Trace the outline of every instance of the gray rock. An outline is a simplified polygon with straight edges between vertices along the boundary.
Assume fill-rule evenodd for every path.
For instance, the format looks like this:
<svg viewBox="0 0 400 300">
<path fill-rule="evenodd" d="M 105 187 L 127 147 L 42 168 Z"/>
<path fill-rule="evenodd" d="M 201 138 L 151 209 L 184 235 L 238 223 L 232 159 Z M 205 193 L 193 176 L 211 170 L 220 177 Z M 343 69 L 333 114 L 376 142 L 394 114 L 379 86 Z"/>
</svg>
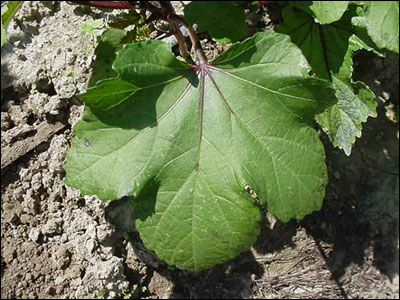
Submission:
<svg viewBox="0 0 400 300">
<path fill-rule="evenodd" d="M 30 230 L 29 235 L 28 235 L 30 240 L 36 243 L 37 242 L 38 242 L 42 233 L 40 229 L 38 228 L 34 228 Z"/>
<path fill-rule="evenodd" d="M 43 227 L 42 230 L 43 234 L 49 236 L 53 235 L 60 234 L 62 229 L 61 224 L 62 226 L 63 221 L 61 218 L 57 218 L 55 219 L 49 219 Z"/>
<path fill-rule="evenodd" d="M 125 291 L 129 286 L 129 282 L 124 277 L 122 259 L 115 257 L 111 259 L 106 261 L 100 261 L 90 265 L 87 269 L 81 285 L 78 288 L 75 294 L 75 298 L 88 299 L 94 296 L 98 291 L 103 290 L 107 291 L 105 297 L 107 299 L 115 298 L 117 296 L 121 295 L 121 291 Z"/>
<path fill-rule="evenodd" d="M 2 250 L 2 257 L 3 257 L 6 264 L 8 264 L 12 262 L 16 256 L 16 251 L 14 249 L 8 248 L 4 248 L 6 249 Z"/>
<path fill-rule="evenodd" d="M 42 173 L 39 172 L 34 175 L 33 176 L 31 182 L 31 186 L 34 191 L 38 191 L 42 186 Z"/>
<path fill-rule="evenodd" d="M 4 131 L 5 131 L 11 128 L 12 124 L 12 121 L 9 113 L 7 112 L 3 112 L 2 110 L 1 115 L 1 130 Z"/>
</svg>

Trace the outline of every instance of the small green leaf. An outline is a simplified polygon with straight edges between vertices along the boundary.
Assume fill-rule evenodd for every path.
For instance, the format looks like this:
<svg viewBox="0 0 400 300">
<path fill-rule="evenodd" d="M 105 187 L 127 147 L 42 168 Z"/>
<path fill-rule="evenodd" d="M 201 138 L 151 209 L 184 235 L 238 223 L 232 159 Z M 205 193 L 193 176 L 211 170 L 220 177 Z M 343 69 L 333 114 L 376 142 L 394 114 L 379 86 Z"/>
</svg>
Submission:
<svg viewBox="0 0 400 300">
<path fill-rule="evenodd" d="M 353 83 L 351 87 L 341 80 L 333 77 L 333 85 L 336 91 L 336 95 L 338 99 L 338 104 L 330 108 L 323 113 L 317 116 L 317 120 L 323 129 L 328 133 L 333 145 L 341 149 L 343 149 L 346 155 L 350 155 L 352 147 L 357 138 L 361 137 L 362 123 L 367 121 L 368 117 L 376 117 L 376 108 L 377 104 L 375 100 L 375 94 L 364 84 L 360 82 Z"/>
<path fill-rule="evenodd" d="M 84 21 L 81 26 L 81 30 L 88 33 L 90 35 L 97 35 L 99 31 L 99 30 L 103 25 L 103 21 L 102 19 L 98 19 L 96 20 L 92 20 Z"/>
<path fill-rule="evenodd" d="M 314 117 L 336 101 L 329 81 L 307 76 L 309 68 L 299 49 L 286 36 L 272 32 L 264 32 L 233 46 L 210 65 L 202 65 L 194 68 L 175 58 L 168 45 L 160 41 L 149 41 L 126 45 L 118 52 L 113 68 L 119 76 L 99 82 L 80 97 L 87 105 L 83 119 L 74 128 L 75 136 L 67 156 L 67 184 L 79 188 L 86 194 L 95 194 L 104 199 L 118 199 L 125 196 L 135 196 L 136 226 L 145 245 L 169 264 L 185 269 L 200 270 L 228 260 L 249 249 L 257 238 L 261 217 L 259 209 L 245 189 L 247 184 L 256 192 L 264 206 L 284 223 L 293 218 L 302 219 L 305 215 L 321 208 L 327 181 L 327 173 L 323 146 L 313 126 Z"/>
<path fill-rule="evenodd" d="M 23 3 L 23 1 L 7 1 L 7 4 L 1 8 L 1 23 L 7 28 L 9 24 L 16 12 L 20 7 Z"/>
<path fill-rule="evenodd" d="M 197 24 L 199 32 L 207 31 L 214 40 L 221 43 L 228 43 L 238 41 L 246 37 L 248 33 L 244 12 L 242 1 L 193 1 L 186 6 L 185 5 L 184 13 L 186 21 L 191 24 Z"/>
</svg>

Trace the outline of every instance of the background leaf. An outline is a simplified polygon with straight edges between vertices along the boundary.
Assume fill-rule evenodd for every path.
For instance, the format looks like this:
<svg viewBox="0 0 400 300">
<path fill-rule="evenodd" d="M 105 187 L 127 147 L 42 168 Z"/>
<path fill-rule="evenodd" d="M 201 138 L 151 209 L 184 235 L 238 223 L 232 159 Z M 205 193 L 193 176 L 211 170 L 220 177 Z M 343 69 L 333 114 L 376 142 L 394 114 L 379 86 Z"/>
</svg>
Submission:
<svg viewBox="0 0 400 300">
<path fill-rule="evenodd" d="M 311 10 L 315 15 L 318 21 L 322 24 L 328 24 L 339 20 L 347 9 L 349 1 L 312 1 L 312 5 L 310 7 Z"/>
<path fill-rule="evenodd" d="M 204 66 L 198 71 L 175 58 L 167 44 L 159 41 L 149 41 L 126 45 L 119 51 L 112 68 L 119 74 L 115 78 L 101 81 L 80 97 L 87 105 L 84 117 L 74 128 L 75 136 L 67 157 L 67 184 L 79 188 L 86 194 L 96 194 L 105 199 L 118 199 L 125 196 L 135 196 L 136 226 L 145 245 L 169 264 L 187 269 L 200 270 L 228 260 L 249 249 L 259 233 L 260 211 L 244 187 L 249 184 L 270 212 L 286 223 L 292 218 L 299 219 L 321 207 L 327 180 L 324 149 L 312 124 L 315 115 L 325 110 L 336 99 L 328 81 L 307 76 L 308 66 L 300 51 L 286 36 L 272 32 L 264 32 L 233 46 L 210 66 Z"/>
<path fill-rule="evenodd" d="M 291 4 L 301 9 L 306 12 L 315 17 L 317 23 L 324 24 L 328 24 L 340 20 L 347 8 L 350 1 L 295 1 Z"/>
<path fill-rule="evenodd" d="M 353 87 L 360 84 L 352 82 L 353 63 L 353 54 L 357 51 L 363 49 L 378 53 L 375 46 L 368 38 L 364 40 L 365 36 L 361 28 L 354 28 L 352 20 L 356 14 L 357 6 L 352 6 L 343 16 L 341 20 L 327 25 L 317 24 L 309 14 L 287 6 L 283 11 L 284 23 L 277 27 L 277 31 L 290 35 L 292 41 L 299 46 L 317 76 L 331 81 L 336 90 L 337 104 L 316 118 L 318 122 L 328 135 L 333 145 L 344 150 L 347 155 L 351 155 L 351 148 L 357 137 L 361 136 L 362 123 L 366 121 L 369 116 L 376 116 L 374 101 L 374 94 L 366 87 L 362 90 L 367 92 L 358 93 L 353 91 Z M 356 112 L 357 108 L 361 111 Z"/>
<path fill-rule="evenodd" d="M 104 79 L 116 77 L 117 73 L 111 68 L 111 64 L 115 59 L 117 51 L 122 47 L 121 43 L 123 39 L 128 33 L 124 30 L 113 28 L 109 28 L 104 31 L 95 51 L 96 59 L 92 64 L 92 75 L 89 81 L 89 88 L 95 85 L 97 81 Z"/>
<path fill-rule="evenodd" d="M 365 1 L 366 9 L 366 15 L 363 17 L 368 33 L 374 42 L 381 48 L 382 48 L 399 53 L 399 1 Z"/>
<path fill-rule="evenodd" d="M 186 21 L 191 24 L 197 24 L 198 26 L 197 30 L 200 32 L 207 31 L 213 39 L 220 43 L 228 43 L 238 41 L 246 37 L 248 33 L 247 26 L 245 19 L 243 5 L 243 1 L 193 1 L 184 7 L 184 16 Z"/>
<path fill-rule="evenodd" d="M 109 25 L 110 27 L 120 29 L 124 29 L 128 27 L 133 25 L 137 25 L 141 19 L 141 18 L 140 14 L 135 11 L 134 9 L 130 9 L 128 12 L 124 12 L 119 14 L 115 16 L 112 17 L 114 18 L 110 20 Z"/>
<path fill-rule="evenodd" d="M 319 115 L 318 115 L 316 119 L 321 126 L 329 135 L 334 146 L 344 150 L 346 155 L 350 155 L 352 146 L 357 138 L 361 137 L 362 123 L 367 121 L 367 117 L 377 117 L 376 108 L 377 104 L 375 100 L 375 95 L 366 85 L 360 82 L 355 83 L 350 86 L 341 80 L 333 77 L 333 85 L 336 91 L 336 95 L 339 100 L 337 105 L 335 105 Z"/>
</svg>

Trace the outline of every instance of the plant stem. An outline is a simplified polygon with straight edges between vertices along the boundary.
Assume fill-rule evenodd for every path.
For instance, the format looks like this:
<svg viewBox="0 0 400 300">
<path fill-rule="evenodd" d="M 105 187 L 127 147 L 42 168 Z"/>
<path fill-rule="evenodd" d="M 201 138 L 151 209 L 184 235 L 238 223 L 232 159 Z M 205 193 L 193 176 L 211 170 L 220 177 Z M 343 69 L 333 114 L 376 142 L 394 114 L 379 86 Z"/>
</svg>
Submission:
<svg viewBox="0 0 400 300">
<path fill-rule="evenodd" d="M 195 64 L 188 50 L 188 47 L 185 38 L 182 33 L 178 24 L 174 22 L 169 22 L 169 24 L 171 28 L 171 30 L 175 37 L 178 43 L 181 56 L 190 64 L 194 65 Z M 159 1 L 160 5 L 167 11 L 170 13 L 175 14 L 175 11 L 173 7 L 170 2 L 166 1 Z"/>
<path fill-rule="evenodd" d="M 160 17 L 162 19 L 170 24 L 176 23 L 178 28 L 180 32 L 179 25 L 184 26 L 188 30 L 190 39 L 192 43 L 192 47 L 194 48 L 196 55 L 201 65 L 207 64 L 207 59 L 203 50 L 201 46 L 200 41 L 196 32 L 191 25 L 187 24 L 184 19 L 180 16 L 168 10 L 167 11 L 163 9 L 157 7 L 147 1 L 142 1 L 141 4 L 150 12 L 158 14 Z M 179 44 L 179 40 L 177 38 L 178 42 Z"/>
<path fill-rule="evenodd" d="M 170 23 L 171 29 L 178 43 L 181 56 L 189 63 L 191 64 L 195 64 L 188 50 L 187 44 L 183 35 L 180 29 L 178 24 L 174 23 Z"/>
<path fill-rule="evenodd" d="M 172 31 L 178 41 L 180 52 L 183 58 L 191 64 L 194 64 L 193 60 L 190 55 L 187 46 L 185 39 L 180 29 L 180 26 L 184 26 L 188 30 L 190 39 L 200 65 L 204 65 L 208 63 L 206 56 L 201 46 L 197 33 L 192 26 L 185 22 L 183 18 L 175 13 L 172 6 L 169 2 L 160 1 L 160 5 L 164 8 L 160 8 L 147 1 L 72 1 L 70 2 L 94 7 L 105 8 L 124 9 L 128 9 L 141 6 L 156 16 L 169 23 Z"/>
<path fill-rule="evenodd" d="M 119 9 L 130 9 L 135 6 L 138 6 L 138 1 L 70 1 L 73 3 L 94 7 L 102 8 Z"/>
<path fill-rule="evenodd" d="M 185 22 L 182 23 L 182 24 L 189 32 L 189 36 L 191 40 L 197 56 L 199 60 L 200 64 L 206 64 L 209 62 L 208 61 L 200 43 L 200 41 L 196 32 L 193 28 L 193 27 L 189 25 Z"/>
<path fill-rule="evenodd" d="M 189 33 L 189 37 L 192 43 L 192 47 L 194 48 L 196 55 L 201 65 L 202 64 L 207 64 L 207 59 L 203 50 L 201 46 L 200 41 L 196 32 L 193 28 L 193 27 L 186 23 L 183 18 L 175 14 L 169 14 L 167 17 L 167 22 L 171 23 L 175 23 L 183 26 L 187 29 Z"/>
</svg>

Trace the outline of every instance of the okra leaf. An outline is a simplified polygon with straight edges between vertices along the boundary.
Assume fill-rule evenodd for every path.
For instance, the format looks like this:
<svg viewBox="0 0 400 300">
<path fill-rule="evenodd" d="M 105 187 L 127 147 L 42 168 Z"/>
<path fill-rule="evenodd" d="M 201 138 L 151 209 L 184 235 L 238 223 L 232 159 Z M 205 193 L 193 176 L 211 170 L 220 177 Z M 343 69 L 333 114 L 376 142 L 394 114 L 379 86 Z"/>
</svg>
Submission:
<svg viewBox="0 0 400 300">
<path fill-rule="evenodd" d="M 313 119 L 336 100 L 329 81 L 308 76 L 309 68 L 299 49 L 284 35 L 271 32 L 264 32 L 233 46 L 211 64 L 201 64 L 194 68 L 175 58 L 168 45 L 160 41 L 148 41 L 125 45 L 118 53 L 113 67 L 118 77 L 100 81 L 79 98 L 87 104 L 83 118 L 74 128 L 75 136 L 67 156 L 66 172 L 68 185 L 78 188 L 85 194 L 97 194 L 100 198 L 113 200 L 126 196 L 134 196 L 136 226 L 145 245 L 167 263 L 184 269 L 199 270 L 224 262 L 249 249 L 259 234 L 260 211 L 244 187 L 250 186 L 270 212 L 285 223 L 292 218 L 300 219 L 321 207 L 327 181 L 327 173 L 323 146 L 313 126 Z"/>
<path fill-rule="evenodd" d="M 4 25 L 2 23 L 1 26 L 1 47 L 3 46 L 6 40 L 6 29 Z"/>
</svg>

